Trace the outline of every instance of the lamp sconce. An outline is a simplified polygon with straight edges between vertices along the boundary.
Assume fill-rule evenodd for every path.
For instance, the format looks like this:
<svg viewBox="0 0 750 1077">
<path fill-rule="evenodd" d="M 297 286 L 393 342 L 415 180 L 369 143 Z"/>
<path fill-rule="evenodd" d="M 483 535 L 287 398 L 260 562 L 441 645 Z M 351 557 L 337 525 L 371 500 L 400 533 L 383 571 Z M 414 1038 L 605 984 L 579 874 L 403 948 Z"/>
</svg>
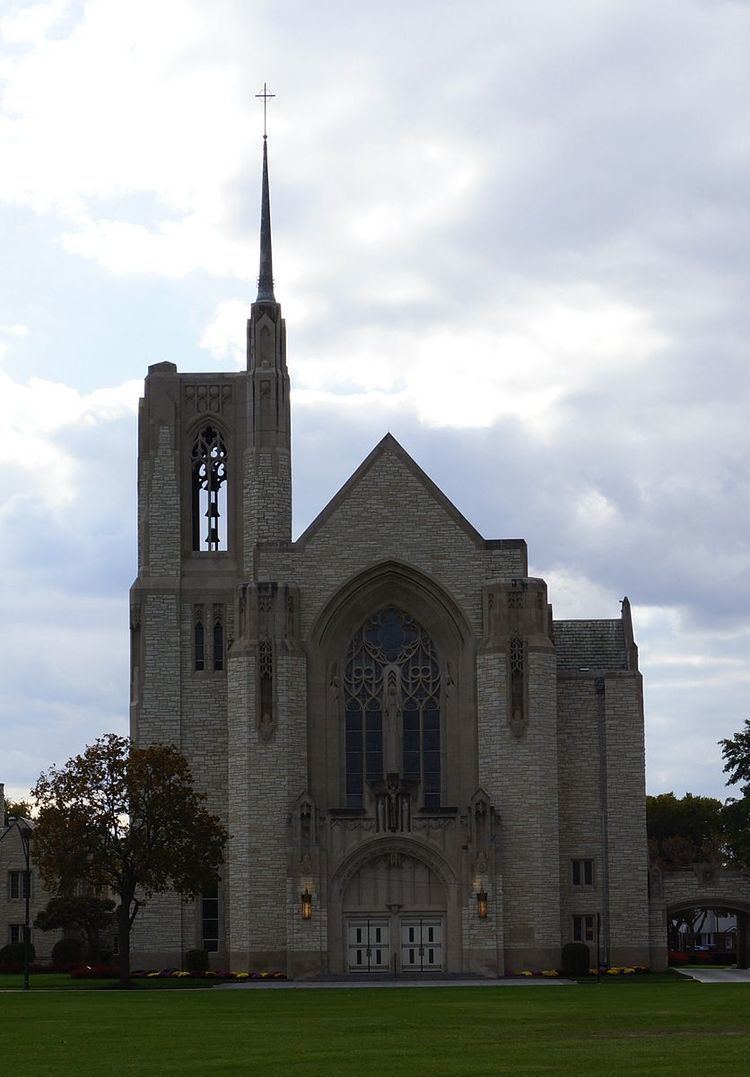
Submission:
<svg viewBox="0 0 750 1077">
<path fill-rule="evenodd" d="M 477 891 L 476 897 L 477 901 L 477 914 L 480 919 L 486 919 L 488 912 L 488 895 L 486 890 Z"/>
<path fill-rule="evenodd" d="M 300 896 L 301 906 L 301 916 L 303 920 L 310 920 L 312 917 L 312 895 L 306 887 Z"/>
</svg>

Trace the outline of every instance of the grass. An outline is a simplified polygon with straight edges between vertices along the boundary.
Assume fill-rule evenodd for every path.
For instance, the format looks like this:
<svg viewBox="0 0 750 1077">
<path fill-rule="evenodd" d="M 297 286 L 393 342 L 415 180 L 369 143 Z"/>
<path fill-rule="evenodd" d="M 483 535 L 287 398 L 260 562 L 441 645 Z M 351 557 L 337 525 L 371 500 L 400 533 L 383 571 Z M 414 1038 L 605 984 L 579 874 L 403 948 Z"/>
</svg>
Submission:
<svg viewBox="0 0 750 1077">
<path fill-rule="evenodd" d="M 382 1077 L 392 1074 L 481 1077 L 498 1074 L 682 1074 L 689 1070 L 707 1074 L 746 1075 L 750 1056 L 750 986 L 739 984 L 705 986 L 684 979 L 677 983 L 635 983 L 626 991 L 617 983 L 570 987 L 426 988 L 383 990 L 108 991 L 4 994 L 0 1000 L 3 1071 L 30 1077 L 100 1077 L 149 1074 L 205 1077 L 241 1074 Z"/>
</svg>

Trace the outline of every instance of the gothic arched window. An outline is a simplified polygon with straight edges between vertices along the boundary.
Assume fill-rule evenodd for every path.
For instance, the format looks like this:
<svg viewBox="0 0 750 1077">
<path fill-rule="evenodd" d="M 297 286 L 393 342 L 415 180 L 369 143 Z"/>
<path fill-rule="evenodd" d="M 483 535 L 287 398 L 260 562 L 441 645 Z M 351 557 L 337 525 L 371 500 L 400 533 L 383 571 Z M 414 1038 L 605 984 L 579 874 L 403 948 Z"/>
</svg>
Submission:
<svg viewBox="0 0 750 1077">
<path fill-rule="evenodd" d="M 197 671 L 203 671 L 205 667 L 205 634 L 202 620 L 197 617 L 194 624 L 194 669 Z"/>
<path fill-rule="evenodd" d="M 441 776 L 440 752 L 440 666 L 433 642 L 421 626 L 409 615 L 393 607 L 387 607 L 369 619 L 356 633 L 348 650 L 344 674 L 346 805 L 355 809 L 363 806 L 364 783 L 378 784 L 391 772 L 420 785 L 425 808 L 439 807 Z"/>
<path fill-rule="evenodd" d="M 192 508 L 192 546 L 195 551 L 215 551 L 227 549 L 226 527 L 221 527 L 220 518 L 226 519 L 227 485 L 227 453 L 222 435 L 215 427 L 208 425 L 200 430 L 193 444 L 191 460 Z"/>
<path fill-rule="evenodd" d="M 221 620 L 216 618 L 213 629 L 213 667 L 214 671 L 222 671 L 224 668 L 224 629 Z"/>
</svg>

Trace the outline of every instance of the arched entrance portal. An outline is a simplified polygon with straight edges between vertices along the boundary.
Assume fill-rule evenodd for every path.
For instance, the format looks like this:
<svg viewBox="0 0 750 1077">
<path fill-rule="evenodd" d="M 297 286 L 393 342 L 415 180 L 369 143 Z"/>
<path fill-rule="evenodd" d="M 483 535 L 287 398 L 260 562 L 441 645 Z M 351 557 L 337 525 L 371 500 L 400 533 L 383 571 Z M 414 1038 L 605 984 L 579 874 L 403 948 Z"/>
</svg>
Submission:
<svg viewBox="0 0 750 1077">
<path fill-rule="evenodd" d="M 440 972 L 445 969 L 446 896 L 443 884 L 436 873 L 424 862 L 400 851 L 388 851 L 369 860 L 352 875 L 344 889 L 342 907 L 344 921 L 343 934 L 346 941 L 345 966 L 348 973 L 411 973 Z"/>
<path fill-rule="evenodd" d="M 679 922 L 680 913 L 692 918 L 699 910 L 718 910 L 735 916 L 736 961 L 739 967 L 747 967 L 750 959 L 750 878 L 745 873 L 708 864 L 696 864 L 691 867 L 665 870 L 652 863 L 649 874 L 650 890 L 651 952 L 651 967 L 655 970 L 666 968 L 668 960 L 668 934 L 671 923 Z"/>
<path fill-rule="evenodd" d="M 741 968 L 748 968 L 748 906 L 744 904 L 739 907 L 731 902 L 719 904 L 706 902 L 699 904 L 680 902 L 666 908 L 667 943 L 669 960 L 681 963 L 686 959 L 690 963 L 723 964 L 735 964 Z"/>
</svg>

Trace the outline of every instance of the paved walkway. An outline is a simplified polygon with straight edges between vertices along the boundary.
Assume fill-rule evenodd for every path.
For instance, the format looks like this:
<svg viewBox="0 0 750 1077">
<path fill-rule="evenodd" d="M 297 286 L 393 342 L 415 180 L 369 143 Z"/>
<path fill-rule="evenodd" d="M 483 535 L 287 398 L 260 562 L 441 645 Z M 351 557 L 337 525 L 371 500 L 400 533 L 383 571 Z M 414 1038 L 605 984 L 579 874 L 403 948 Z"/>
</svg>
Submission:
<svg viewBox="0 0 750 1077">
<path fill-rule="evenodd" d="M 464 988 L 487 987 L 506 987 L 565 986 L 574 985 L 575 981 L 563 978 L 531 977 L 500 979 L 435 979 L 419 980 L 399 979 L 363 981 L 353 980 L 320 981 L 316 980 L 298 981 L 253 981 L 241 983 L 216 984 L 211 990 L 300 989 L 343 989 L 426 988 L 457 987 Z"/>
<path fill-rule="evenodd" d="M 750 969 L 732 969 L 704 968 L 692 966 L 688 967 L 681 967 L 677 970 L 683 975 L 704 984 L 727 983 L 750 983 Z"/>
</svg>

